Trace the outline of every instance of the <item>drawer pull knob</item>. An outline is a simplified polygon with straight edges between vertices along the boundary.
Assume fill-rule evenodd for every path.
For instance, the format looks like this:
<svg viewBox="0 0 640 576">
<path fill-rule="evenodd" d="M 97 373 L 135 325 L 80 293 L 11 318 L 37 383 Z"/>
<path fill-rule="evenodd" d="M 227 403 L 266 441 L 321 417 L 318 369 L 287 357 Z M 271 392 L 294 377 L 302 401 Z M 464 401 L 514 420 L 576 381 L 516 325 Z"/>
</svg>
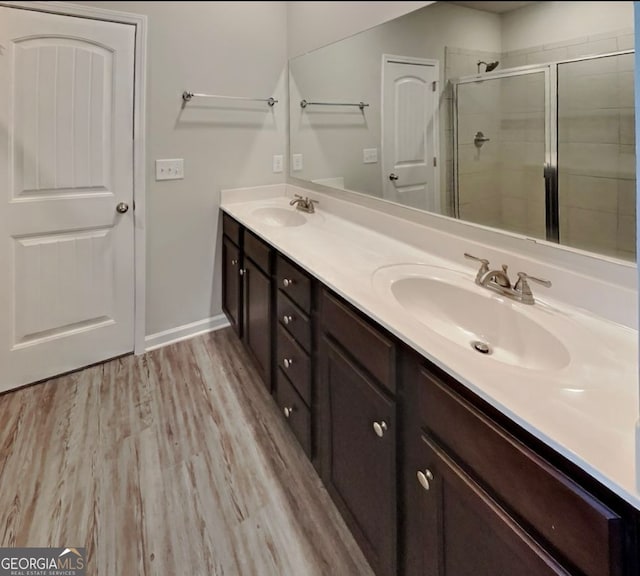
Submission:
<svg viewBox="0 0 640 576">
<path fill-rule="evenodd" d="M 417 478 L 420 484 L 426 491 L 430 491 L 430 481 L 433 481 L 433 475 L 428 469 L 424 472 L 420 470 L 417 473 Z"/>
<path fill-rule="evenodd" d="M 293 317 L 290 315 L 286 315 L 286 313 L 283 317 L 283 321 L 285 325 L 286 325 L 290 324 L 293 320 Z"/>
<path fill-rule="evenodd" d="M 283 286 L 286 288 L 292 285 L 293 285 L 294 281 L 291 279 L 289 279 L 285 278 L 284 280 L 283 278 Z"/>
<path fill-rule="evenodd" d="M 232 259 L 231 261 L 231 265 L 234 266 L 236 266 L 238 262 L 237 259 Z"/>
<path fill-rule="evenodd" d="M 245 270 L 244 269 L 240 269 L 239 271 L 239 275 L 242 276 L 244 276 L 245 272 Z"/>
<path fill-rule="evenodd" d="M 386 422 L 382 421 L 383 422 L 375 422 L 373 423 L 373 427 L 374 431 L 378 437 L 382 438 L 387 430 L 388 428 Z"/>
<path fill-rule="evenodd" d="M 289 368 L 291 367 L 293 363 L 293 359 L 289 359 L 285 358 L 283 362 L 285 368 Z"/>
<path fill-rule="evenodd" d="M 284 415 L 287 419 L 290 418 L 291 414 L 293 413 L 294 409 L 293 407 L 284 407 L 283 410 Z"/>
</svg>

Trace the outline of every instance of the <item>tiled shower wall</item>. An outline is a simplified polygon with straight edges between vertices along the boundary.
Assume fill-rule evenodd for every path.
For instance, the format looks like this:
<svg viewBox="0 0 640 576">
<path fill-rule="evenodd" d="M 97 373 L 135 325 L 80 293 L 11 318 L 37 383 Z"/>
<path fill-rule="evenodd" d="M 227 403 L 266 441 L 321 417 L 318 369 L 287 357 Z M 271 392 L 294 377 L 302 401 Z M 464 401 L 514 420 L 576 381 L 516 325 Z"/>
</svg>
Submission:
<svg viewBox="0 0 640 576">
<path fill-rule="evenodd" d="M 635 157 L 633 91 L 633 55 L 567 64 L 560 66 L 559 115 L 560 232 L 561 243 L 626 259 L 635 259 Z M 462 127 L 459 146 L 461 166 L 460 179 L 460 216 L 464 219 L 537 237 L 545 237 L 543 164 L 544 160 L 544 95 L 540 77 L 522 76 L 491 83 L 466 85 L 474 88 L 458 105 L 459 122 Z M 447 79 L 476 73 L 478 60 L 500 60 L 500 69 L 623 50 L 633 47 L 633 30 L 622 30 L 616 33 L 576 39 L 558 44 L 541 46 L 498 55 L 447 47 L 445 72 Z M 446 182 L 453 183 L 453 166 L 451 158 L 453 136 L 451 116 L 445 115 L 445 134 L 449 153 Z M 473 136 L 478 129 L 493 140 L 479 150 L 473 144 Z M 443 103 L 452 107 L 451 93 L 448 89 Z M 450 199 L 453 191 L 450 187 L 446 193 Z"/>
</svg>

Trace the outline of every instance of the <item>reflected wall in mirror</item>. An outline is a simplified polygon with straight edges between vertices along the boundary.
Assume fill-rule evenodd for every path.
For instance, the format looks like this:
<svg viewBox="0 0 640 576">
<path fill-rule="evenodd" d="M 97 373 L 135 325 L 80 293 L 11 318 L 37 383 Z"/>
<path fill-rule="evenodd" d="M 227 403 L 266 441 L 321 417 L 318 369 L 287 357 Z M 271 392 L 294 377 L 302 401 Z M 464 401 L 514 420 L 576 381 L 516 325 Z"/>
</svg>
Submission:
<svg viewBox="0 0 640 576">
<path fill-rule="evenodd" d="M 635 261 L 635 143 L 633 2 L 477 2 L 439 2 L 356 35 L 290 60 L 290 115 L 291 177 L 358 192 L 416 208 L 621 259 Z"/>
</svg>

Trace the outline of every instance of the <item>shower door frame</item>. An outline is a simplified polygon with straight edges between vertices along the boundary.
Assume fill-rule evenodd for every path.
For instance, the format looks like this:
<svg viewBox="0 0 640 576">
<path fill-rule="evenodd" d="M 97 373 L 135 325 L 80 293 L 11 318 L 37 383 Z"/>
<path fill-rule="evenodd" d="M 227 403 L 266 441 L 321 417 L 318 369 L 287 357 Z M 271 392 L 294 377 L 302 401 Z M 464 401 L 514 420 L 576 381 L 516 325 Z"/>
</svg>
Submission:
<svg viewBox="0 0 640 576">
<path fill-rule="evenodd" d="M 459 191 L 458 116 L 458 89 L 460 85 L 473 84 L 484 81 L 489 81 L 535 74 L 543 74 L 544 79 L 545 139 L 545 145 L 544 162 L 541 168 L 545 183 L 545 209 L 546 239 L 552 241 L 553 234 L 559 234 L 559 219 L 557 185 L 557 129 L 553 131 L 552 126 L 557 126 L 557 106 L 551 106 L 552 95 L 557 93 L 557 74 L 551 74 L 551 64 L 547 63 L 539 65 L 530 65 L 512 68 L 502 71 L 478 74 L 452 79 L 453 95 L 453 178 L 454 182 L 453 191 L 453 209 L 456 218 L 460 219 Z"/>
<path fill-rule="evenodd" d="M 514 67 L 501 71 L 477 74 L 451 79 L 453 97 L 452 101 L 453 155 L 453 188 L 452 209 L 455 218 L 460 219 L 459 192 L 458 113 L 458 89 L 460 85 L 543 72 L 545 76 L 545 160 L 542 168 L 545 181 L 545 210 L 546 240 L 558 244 L 559 240 L 559 193 L 558 158 L 558 66 L 575 62 L 618 56 L 635 53 L 634 49 L 617 51 L 558 60 L 552 62 Z"/>
</svg>

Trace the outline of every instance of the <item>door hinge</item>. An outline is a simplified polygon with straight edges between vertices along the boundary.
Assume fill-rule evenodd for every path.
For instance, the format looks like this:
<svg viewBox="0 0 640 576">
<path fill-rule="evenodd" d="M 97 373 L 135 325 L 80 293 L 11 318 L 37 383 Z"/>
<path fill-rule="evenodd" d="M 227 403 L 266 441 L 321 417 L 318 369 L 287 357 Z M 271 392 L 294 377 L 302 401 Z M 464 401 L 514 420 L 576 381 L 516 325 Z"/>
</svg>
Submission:
<svg viewBox="0 0 640 576">
<path fill-rule="evenodd" d="M 435 157 L 433 157 L 433 166 L 436 167 L 437 167 L 437 158 Z"/>
<path fill-rule="evenodd" d="M 437 81 L 432 81 L 432 91 L 435 92 L 436 92 L 437 86 Z"/>
</svg>

